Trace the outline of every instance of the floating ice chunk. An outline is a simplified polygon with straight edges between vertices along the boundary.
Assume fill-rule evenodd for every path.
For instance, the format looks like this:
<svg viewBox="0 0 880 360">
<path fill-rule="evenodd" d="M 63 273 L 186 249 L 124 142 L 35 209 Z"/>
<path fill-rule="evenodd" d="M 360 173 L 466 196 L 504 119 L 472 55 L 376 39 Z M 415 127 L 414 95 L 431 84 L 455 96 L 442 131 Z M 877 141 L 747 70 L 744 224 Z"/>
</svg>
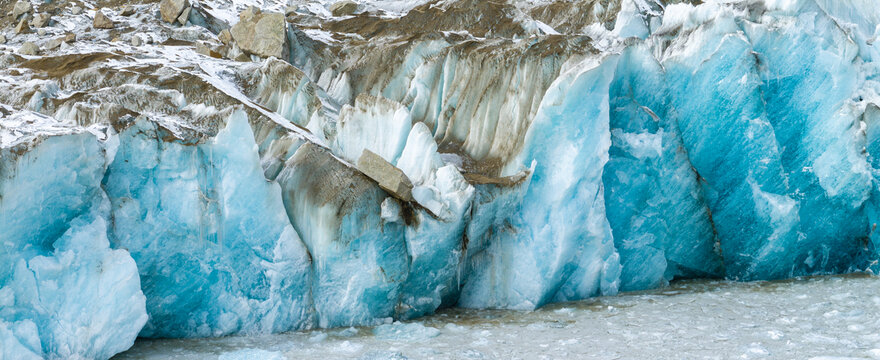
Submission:
<svg viewBox="0 0 880 360">
<path fill-rule="evenodd" d="M 258 349 L 243 349 L 229 352 L 225 352 L 219 355 L 218 360 L 251 360 L 255 359 L 266 360 L 285 360 L 287 359 L 281 352 Z"/>
<path fill-rule="evenodd" d="M 376 337 L 382 340 L 396 340 L 417 341 L 429 339 L 437 336 L 441 333 L 439 329 L 432 327 L 427 327 L 418 322 L 407 323 L 395 322 L 394 323 L 381 325 L 374 328 L 373 333 Z"/>
</svg>

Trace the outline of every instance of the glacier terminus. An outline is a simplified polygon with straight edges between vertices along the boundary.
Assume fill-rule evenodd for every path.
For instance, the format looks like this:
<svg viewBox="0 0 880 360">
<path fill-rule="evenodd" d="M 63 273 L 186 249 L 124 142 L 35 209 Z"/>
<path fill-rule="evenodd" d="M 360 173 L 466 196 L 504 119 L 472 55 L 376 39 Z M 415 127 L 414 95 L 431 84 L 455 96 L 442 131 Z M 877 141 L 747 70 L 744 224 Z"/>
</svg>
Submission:
<svg viewBox="0 0 880 360">
<path fill-rule="evenodd" d="M 880 8 L 875 0 L 415 0 L 409 1 L 345 0 L 164 0 L 114 1 L 21 0 L 0 2 L 0 359 L 108 359 L 130 348 L 137 338 L 197 338 L 269 334 L 321 328 L 375 326 L 378 335 L 395 337 L 393 321 L 420 318 L 444 308 L 535 310 L 548 304 L 664 287 L 679 279 L 772 280 L 806 276 L 880 271 Z"/>
</svg>

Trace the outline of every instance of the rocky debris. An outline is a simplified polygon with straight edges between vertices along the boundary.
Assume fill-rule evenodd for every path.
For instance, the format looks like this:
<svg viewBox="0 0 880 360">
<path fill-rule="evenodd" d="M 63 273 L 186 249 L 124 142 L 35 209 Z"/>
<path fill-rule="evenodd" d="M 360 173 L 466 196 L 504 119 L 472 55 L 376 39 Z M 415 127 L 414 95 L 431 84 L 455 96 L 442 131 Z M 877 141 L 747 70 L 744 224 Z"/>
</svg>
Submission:
<svg viewBox="0 0 880 360">
<path fill-rule="evenodd" d="M 82 10 L 82 8 L 78 6 L 73 6 L 71 9 L 71 14 L 73 15 L 77 15 L 81 14 Z"/>
<path fill-rule="evenodd" d="M 232 45 L 233 39 L 231 34 L 229 30 L 227 29 L 223 29 L 218 35 L 218 39 L 225 45 Z"/>
<path fill-rule="evenodd" d="M 202 42 L 197 42 L 196 45 L 196 52 L 200 54 L 215 58 L 222 58 L 222 55 L 218 52 L 209 47 L 208 45 Z"/>
<path fill-rule="evenodd" d="M 25 17 L 26 18 L 22 18 L 16 26 L 14 30 L 15 34 L 25 34 L 30 32 L 30 27 L 28 23 L 28 19 Z"/>
<path fill-rule="evenodd" d="M 132 46 L 141 46 L 143 42 L 141 38 L 139 36 L 135 35 L 134 37 L 133 35 L 130 41 L 130 42 Z"/>
<path fill-rule="evenodd" d="M 40 28 L 44 27 L 48 25 L 50 20 L 51 20 L 51 15 L 47 13 L 40 13 L 35 15 L 31 21 L 31 24 L 33 27 Z"/>
<path fill-rule="evenodd" d="M 19 1 L 14 5 L 12 14 L 14 19 L 18 19 L 22 15 L 29 13 L 33 11 L 31 4 L 27 1 Z"/>
<path fill-rule="evenodd" d="M 330 11 L 333 16 L 343 16 L 352 15 L 357 10 L 358 4 L 353 1 L 348 0 L 344 0 L 332 4 L 329 8 Z"/>
<path fill-rule="evenodd" d="M 369 150 L 365 148 L 357 163 L 357 168 L 367 176 L 377 182 L 380 187 L 394 197 L 400 200 L 408 202 L 413 201 L 412 192 L 413 185 L 407 176 L 398 168 L 394 166 L 383 158 Z"/>
<path fill-rule="evenodd" d="M 18 54 L 25 55 L 32 55 L 30 56 L 36 55 L 39 53 L 40 49 L 37 45 L 32 42 L 29 41 L 22 44 L 22 45 L 17 52 Z"/>
<path fill-rule="evenodd" d="M 246 54 L 233 43 L 226 53 L 226 57 L 232 60 L 242 62 L 247 62 L 251 61 L 250 57 Z"/>
<path fill-rule="evenodd" d="M 113 21 L 111 20 L 104 14 L 102 9 L 96 10 L 93 22 L 93 28 L 98 29 L 112 29 L 115 25 Z"/>
<path fill-rule="evenodd" d="M 5 44 L 7 40 L 5 36 L 6 35 L 0 34 L 0 44 Z"/>
<path fill-rule="evenodd" d="M 188 5 L 187 0 L 162 0 L 159 5 L 160 9 L 160 13 L 163 20 L 169 23 L 174 23 L 179 17 L 184 10 Z"/>
<path fill-rule="evenodd" d="M 286 46 L 286 28 L 287 23 L 284 15 L 280 13 L 264 13 L 254 7 L 245 10 L 239 15 L 240 21 L 236 24 L 230 30 L 231 35 L 238 47 L 242 50 L 249 53 L 263 57 L 268 57 L 273 56 L 281 59 L 286 58 L 285 54 Z"/>
<path fill-rule="evenodd" d="M 68 33 L 63 37 L 63 41 L 66 43 L 70 43 L 75 41 L 76 39 L 76 34 L 72 33 Z"/>
<path fill-rule="evenodd" d="M 48 50 L 53 50 L 61 46 L 62 43 L 64 43 L 64 38 L 62 37 L 59 37 L 51 39 L 45 43 L 45 48 Z"/>
<path fill-rule="evenodd" d="M 186 7 L 180 15 L 177 20 L 181 25 L 186 25 L 189 19 L 192 9 L 191 7 Z"/>
<path fill-rule="evenodd" d="M 120 15 L 123 16 L 130 16 L 135 14 L 136 12 L 136 10 L 134 6 L 130 5 L 127 5 L 123 7 L 124 8 L 120 11 Z"/>
</svg>

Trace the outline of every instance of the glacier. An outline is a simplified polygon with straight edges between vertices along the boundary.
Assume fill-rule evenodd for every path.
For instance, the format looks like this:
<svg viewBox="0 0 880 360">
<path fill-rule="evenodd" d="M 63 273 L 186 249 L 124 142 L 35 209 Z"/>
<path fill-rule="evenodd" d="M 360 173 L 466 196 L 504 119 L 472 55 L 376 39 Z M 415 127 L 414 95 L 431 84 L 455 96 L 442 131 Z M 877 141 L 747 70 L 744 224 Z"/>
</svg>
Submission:
<svg viewBox="0 0 880 360">
<path fill-rule="evenodd" d="M 53 20 L 42 32 L 11 33 L 0 50 L 0 264 L 0 358 L 108 358 L 129 348 L 136 338 L 180 338 L 249 335 L 345 326 L 381 325 L 384 331 L 444 307 L 534 309 L 550 303 L 662 287 L 677 279 L 718 278 L 745 281 L 880 270 L 880 86 L 879 11 L 870 0 L 764 0 L 692 1 L 630 0 L 555 2 L 414 1 L 405 5 L 362 0 L 351 15 L 333 16 L 326 1 L 267 1 L 263 11 L 285 13 L 285 24 L 256 34 L 283 38 L 283 59 L 258 57 L 223 32 L 250 3 L 226 0 L 184 2 L 194 14 L 169 24 L 156 15 L 167 0 L 137 3 L 137 16 L 106 9 L 117 30 L 92 28 L 93 11 L 75 15 L 65 1 L 28 3 L 32 13 L 53 12 Z M 56 46 L 46 39 L 75 32 L 82 35 Z M 25 42 L 36 43 L 41 53 L 22 53 Z"/>
</svg>

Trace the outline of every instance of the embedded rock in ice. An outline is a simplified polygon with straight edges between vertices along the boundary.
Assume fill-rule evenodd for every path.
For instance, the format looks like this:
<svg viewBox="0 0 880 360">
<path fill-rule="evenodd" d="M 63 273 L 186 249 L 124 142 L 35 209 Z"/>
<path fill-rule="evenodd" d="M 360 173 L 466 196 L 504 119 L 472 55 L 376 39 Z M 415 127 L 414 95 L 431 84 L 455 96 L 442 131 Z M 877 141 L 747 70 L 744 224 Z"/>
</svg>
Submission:
<svg viewBox="0 0 880 360">
<path fill-rule="evenodd" d="M 265 181 L 253 134 L 244 111 L 236 110 L 228 114 L 226 127 L 214 137 L 195 144 L 183 139 L 167 138 L 167 131 L 158 123 L 141 118 L 128 125 L 120 134 L 119 152 L 107 172 L 104 185 L 113 205 L 113 244 L 130 250 L 138 264 L 150 319 L 141 335 L 148 337 L 174 337 L 217 336 L 236 333 L 277 332 L 309 327 L 312 320 L 310 292 L 311 282 L 309 254 L 285 215 L 279 185 Z"/>
<path fill-rule="evenodd" d="M 127 250 L 110 250 L 106 224 L 109 208 L 100 184 L 106 165 L 104 160 L 113 156 L 113 144 L 102 127 L 82 128 L 41 115 L 0 105 L 0 230 L 0 263 L 8 265 L 0 267 L 0 354 L 9 358 L 90 358 L 106 359 L 130 347 L 147 319 L 136 266 Z"/>
<path fill-rule="evenodd" d="M 413 187 L 411 182 L 403 172 L 378 155 L 369 150 L 364 149 L 362 154 L 358 160 L 357 167 L 362 173 L 373 180 L 384 190 L 393 196 L 403 201 L 413 201 Z"/>
<path fill-rule="evenodd" d="M 389 196 L 371 180 L 356 170 L 337 160 L 326 150 L 312 144 L 305 144 L 299 148 L 287 162 L 277 179 L 282 188 L 282 194 L 288 217 L 308 248 L 312 258 L 312 294 L 319 327 L 377 324 L 394 315 L 401 287 L 408 274 L 408 258 L 403 225 L 398 222 L 386 222 L 381 215 L 383 201 Z"/>
</svg>

